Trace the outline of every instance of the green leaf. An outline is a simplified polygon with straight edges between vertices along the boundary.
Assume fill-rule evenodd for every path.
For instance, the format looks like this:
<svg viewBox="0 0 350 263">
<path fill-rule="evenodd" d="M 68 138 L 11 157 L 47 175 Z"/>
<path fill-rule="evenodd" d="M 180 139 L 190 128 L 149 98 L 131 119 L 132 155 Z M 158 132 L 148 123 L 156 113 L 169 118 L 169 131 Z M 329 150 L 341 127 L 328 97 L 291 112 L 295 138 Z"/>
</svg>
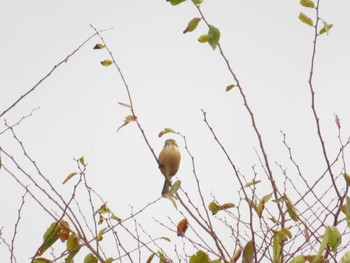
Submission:
<svg viewBox="0 0 350 263">
<path fill-rule="evenodd" d="M 314 2 L 311 0 L 300 0 L 300 4 L 305 7 L 312 8 L 316 7 L 315 6 Z"/>
<path fill-rule="evenodd" d="M 166 0 L 172 4 L 170 5 L 174 5 L 174 6 L 179 4 L 187 0 Z"/>
<path fill-rule="evenodd" d="M 304 13 L 300 12 L 299 17 L 298 16 L 299 20 L 300 20 L 304 23 L 310 26 L 313 26 L 313 22 L 311 18 L 305 15 Z"/>
<path fill-rule="evenodd" d="M 230 84 L 232 85 L 228 85 L 226 88 L 226 92 L 230 91 L 234 86 L 235 88 L 235 84 Z"/>
<path fill-rule="evenodd" d="M 249 187 L 253 185 L 255 185 L 261 182 L 261 180 L 254 180 L 250 182 L 248 182 L 248 183 L 243 186 L 245 187 Z"/>
<path fill-rule="evenodd" d="M 211 262 L 208 255 L 204 252 L 202 251 L 198 251 L 198 252 L 190 257 L 190 259 L 189 263 L 209 263 Z"/>
<path fill-rule="evenodd" d="M 345 254 L 341 259 L 341 263 L 350 263 L 350 251 L 346 252 Z"/>
<path fill-rule="evenodd" d="M 341 211 L 345 214 L 348 227 L 349 229 L 350 227 L 350 199 L 347 195 L 346 200 L 346 204 L 345 204 L 340 207 Z"/>
<path fill-rule="evenodd" d="M 85 166 L 85 161 L 84 156 L 83 156 L 79 158 L 79 162 L 84 166 Z"/>
<path fill-rule="evenodd" d="M 328 24 L 326 21 L 322 20 L 324 26 L 323 27 L 319 32 L 319 34 L 322 34 L 327 33 L 327 35 L 329 34 L 329 30 L 333 27 L 333 24 Z"/>
<path fill-rule="evenodd" d="M 197 27 L 199 23 L 201 20 L 201 18 L 193 18 L 188 24 L 186 28 L 183 32 L 185 35 L 185 33 L 194 31 Z"/>
<path fill-rule="evenodd" d="M 262 215 L 262 213 L 265 207 L 265 203 L 271 198 L 272 194 L 271 192 L 270 194 L 266 195 L 262 198 L 259 201 L 259 203 L 257 207 L 256 211 L 259 217 L 263 216 Z"/>
<path fill-rule="evenodd" d="M 299 256 L 298 256 L 292 259 L 289 263 L 305 263 L 305 257 L 301 255 Z"/>
<path fill-rule="evenodd" d="M 294 205 L 286 194 L 284 195 L 285 199 L 285 202 L 287 207 L 287 211 L 289 215 L 294 221 L 298 221 L 299 220 L 299 216 L 298 218 L 296 207 L 295 209 Z"/>
<path fill-rule="evenodd" d="M 201 35 L 198 39 L 198 40 L 200 43 L 204 43 L 208 42 L 208 35 L 204 34 L 206 35 Z"/>
<path fill-rule="evenodd" d="M 158 137 L 162 137 L 164 135 L 168 133 L 176 133 L 176 131 L 170 128 L 164 128 L 163 130 L 159 132 Z"/>
<path fill-rule="evenodd" d="M 84 263 L 98 263 L 98 259 L 91 253 L 89 253 L 84 259 Z"/>
<path fill-rule="evenodd" d="M 46 231 L 43 236 L 43 239 L 44 241 L 37 254 L 39 257 L 59 239 L 59 223 L 55 222 L 53 223 L 52 223 Z"/>
<path fill-rule="evenodd" d="M 341 243 L 342 239 L 341 235 L 339 231 L 335 226 L 331 226 L 330 229 L 330 233 L 329 237 L 328 244 L 335 253 L 338 247 Z"/>
<path fill-rule="evenodd" d="M 105 232 L 107 228 L 104 228 L 100 230 L 97 237 L 96 238 L 97 241 L 101 241 L 103 239 L 103 235 Z"/>
<path fill-rule="evenodd" d="M 33 261 L 33 263 L 49 263 L 52 261 L 50 260 L 45 258 L 39 257 L 40 258 L 35 258 Z"/>
<path fill-rule="evenodd" d="M 219 42 L 220 38 L 220 30 L 213 26 L 210 26 L 208 34 L 208 42 L 210 46 L 211 46 L 213 50 L 215 50 Z"/>
<path fill-rule="evenodd" d="M 156 254 L 154 253 L 152 253 L 148 258 L 146 262 L 147 263 L 151 263 L 153 259 Z"/>
<path fill-rule="evenodd" d="M 102 66 L 106 66 L 104 67 L 110 66 L 113 62 L 110 60 L 104 60 L 100 62 Z"/>
<path fill-rule="evenodd" d="M 322 254 L 326 247 L 328 246 L 335 252 L 340 244 L 342 240 L 341 235 L 338 229 L 334 226 L 329 226 L 331 227 L 326 227 L 326 230 L 321 243 L 319 250 L 319 255 Z"/>
<path fill-rule="evenodd" d="M 79 240 L 79 238 L 74 234 L 70 234 L 67 241 L 67 250 L 70 252 L 80 247 Z"/>
<path fill-rule="evenodd" d="M 114 258 L 110 257 L 108 258 L 103 262 L 106 263 L 112 263 L 113 261 L 113 259 Z"/>
<path fill-rule="evenodd" d="M 220 206 L 214 202 L 211 202 L 208 207 L 209 209 L 212 213 L 212 215 L 213 215 L 217 214 L 220 209 Z"/>
<path fill-rule="evenodd" d="M 249 263 L 253 262 L 254 257 L 255 253 L 255 251 L 253 241 L 248 241 L 243 250 L 242 263 Z"/>
<path fill-rule="evenodd" d="M 193 3 L 197 5 L 199 5 L 205 0 L 192 0 Z"/>
<path fill-rule="evenodd" d="M 99 43 L 97 44 L 92 48 L 95 49 L 102 49 L 106 47 L 102 44 Z"/>
</svg>

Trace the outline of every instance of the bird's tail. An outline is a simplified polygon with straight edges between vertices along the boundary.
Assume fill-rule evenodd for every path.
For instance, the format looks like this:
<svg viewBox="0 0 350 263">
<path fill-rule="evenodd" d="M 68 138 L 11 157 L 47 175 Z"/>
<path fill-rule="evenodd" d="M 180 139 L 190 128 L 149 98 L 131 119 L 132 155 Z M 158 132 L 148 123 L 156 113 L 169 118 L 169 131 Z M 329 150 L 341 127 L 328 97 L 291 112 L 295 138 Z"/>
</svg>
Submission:
<svg viewBox="0 0 350 263">
<path fill-rule="evenodd" d="M 164 185 L 162 191 L 162 196 L 164 197 L 169 191 L 170 185 L 171 187 L 171 180 L 165 179 Z"/>
</svg>

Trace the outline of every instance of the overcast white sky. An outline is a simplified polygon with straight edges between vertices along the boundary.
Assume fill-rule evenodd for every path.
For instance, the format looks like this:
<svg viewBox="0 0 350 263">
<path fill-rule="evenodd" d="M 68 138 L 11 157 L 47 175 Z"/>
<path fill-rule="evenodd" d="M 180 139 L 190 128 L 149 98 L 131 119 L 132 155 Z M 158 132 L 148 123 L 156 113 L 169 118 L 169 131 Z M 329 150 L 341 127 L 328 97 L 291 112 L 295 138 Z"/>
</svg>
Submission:
<svg viewBox="0 0 350 263">
<path fill-rule="evenodd" d="M 208 30 L 202 23 L 194 33 L 182 34 L 189 20 L 199 15 L 190 2 L 174 7 L 164 0 L 150 1 L 52 1 L 36 0 L 32 1 L 10 1 L 3 3 L 0 12 L 2 39 L 0 46 L 0 113 L 48 73 L 52 68 L 94 32 L 90 27 L 90 23 L 99 29 L 114 28 L 102 34 L 124 73 L 131 90 L 138 118 L 157 154 L 163 146 L 164 139 L 157 136 L 161 128 L 170 127 L 185 135 L 197 163 L 197 170 L 208 202 L 211 194 L 223 202 L 238 202 L 238 185 L 226 160 L 204 124 L 201 109 L 207 110 L 208 118 L 239 169 L 249 178 L 252 172 L 251 166 L 260 163 L 254 151 L 258 144 L 237 89 L 227 93 L 224 88 L 233 82 L 217 50 L 213 51 L 208 45 L 197 43 L 197 37 Z M 118 216 L 125 217 L 130 213 L 130 204 L 136 210 L 159 197 L 163 179 L 152 156 L 135 124 L 131 124 L 116 132 L 129 111 L 116 103 L 127 102 L 126 90 L 113 67 L 103 68 L 99 62 L 109 56 L 104 50 L 96 51 L 91 48 L 100 40 L 96 38 L 91 41 L 31 94 L 0 120 L 0 130 L 4 129 L 4 117 L 11 125 L 37 107 L 41 107 L 16 129 L 20 138 L 45 175 L 67 196 L 71 192 L 73 184 L 61 185 L 62 180 L 77 167 L 73 159 L 84 155 L 88 164 L 88 176 L 90 184 L 108 203 Z M 310 107 L 310 93 L 307 82 L 309 72 L 313 35 L 312 29 L 298 20 L 300 10 L 312 16 L 312 12 L 301 7 L 297 1 L 265 1 L 205 0 L 202 9 L 209 22 L 220 29 L 222 46 L 241 82 L 255 115 L 271 161 L 289 165 L 279 130 L 285 131 L 301 166 L 311 181 L 325 169 Z M 343 135 L 350 135 L 350 85 L 350 2 L 345 0 L 321 0 L 320 17 L 334 25 L 329 35 L 320 37 L 318 44 L 315 72 L 315 82 L 317 106 L 330 155 L 334 156 L 339 147 L 333 113 L 338 114 L 342 122 Z M 24 209 L 16 246 L 18 262 L 25 262 L 40 245 L 42 234 L 52 220 L 29 199 Z M 0 200 L 2 215 L 0 222 L 5 238 L 11 239 L 14 224 L 23 191 L 14 180 L 0 170 Z M 167 200 L 162 200 L 142 215 L 148 232 L 158 226 L 151 217 L 166 219 L 164 210 L 176 223 L 181 217 Z M 187 192 L 196 191 L 190 159 L 186 154 L 182 140 L 175 136 L 182 152 L 182 164 L 177 176 Z M 19 158 L 21 154 L 9 133 L 0 136 L 0 145 Z M 0 259 L 8 259 L 6 248 L 0 243 Z M 159 235 L 175 236 L 161 229 Z M 278 166 L 272 166 L 277 175 L 279 171 Z"/>
</svg>

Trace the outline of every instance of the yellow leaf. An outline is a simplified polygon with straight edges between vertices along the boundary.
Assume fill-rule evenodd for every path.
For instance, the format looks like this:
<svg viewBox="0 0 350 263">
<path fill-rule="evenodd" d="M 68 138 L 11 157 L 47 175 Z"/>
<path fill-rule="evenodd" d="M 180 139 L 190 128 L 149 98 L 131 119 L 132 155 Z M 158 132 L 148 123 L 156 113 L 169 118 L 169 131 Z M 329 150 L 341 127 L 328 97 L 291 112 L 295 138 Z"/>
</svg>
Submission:
<svg viewBox="0 0 350 263">
<path fill-rule="evenodd" d="M 100 62 L 102 66 L 106 66 L 104 67 L 110 66 L 113 62 L 110 60 L 104 60 Z"/>
<path fill-rule="evenodd" d="M 304 13 L 300 12 L 299 16 L 298 18 L 304 23 L 310 26 L 313 26 L 313 22 L 311 18 L 305 15 Z"/>
<path fill-rule="evenodd" d="M 77 174 L 77 172 L 73 172 L 69 174 L 63 182 L 62 184 L 64 184 Z"/>
</svg>

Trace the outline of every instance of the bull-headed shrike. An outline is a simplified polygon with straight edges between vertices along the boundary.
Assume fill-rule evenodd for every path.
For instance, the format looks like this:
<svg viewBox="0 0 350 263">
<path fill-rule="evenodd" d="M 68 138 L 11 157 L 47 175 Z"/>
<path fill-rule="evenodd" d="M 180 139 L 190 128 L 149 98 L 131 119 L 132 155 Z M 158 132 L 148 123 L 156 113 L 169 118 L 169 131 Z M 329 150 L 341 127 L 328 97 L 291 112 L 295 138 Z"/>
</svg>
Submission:
<svg viewBox="0 0 350 263">
<path fill-rule="evenodd" d="M 176 141 L 173 139 L 167 139 L 161 152 L 160 153 L 158 158 L 159 168 L 161 172 L 164 176 L 165 180 L 162 192 L 162 196 L 164 197 L 169 191 L 169 189 L 171 185 L 171 178 L 178 172 L 181 156 Z"/>
</svg>

